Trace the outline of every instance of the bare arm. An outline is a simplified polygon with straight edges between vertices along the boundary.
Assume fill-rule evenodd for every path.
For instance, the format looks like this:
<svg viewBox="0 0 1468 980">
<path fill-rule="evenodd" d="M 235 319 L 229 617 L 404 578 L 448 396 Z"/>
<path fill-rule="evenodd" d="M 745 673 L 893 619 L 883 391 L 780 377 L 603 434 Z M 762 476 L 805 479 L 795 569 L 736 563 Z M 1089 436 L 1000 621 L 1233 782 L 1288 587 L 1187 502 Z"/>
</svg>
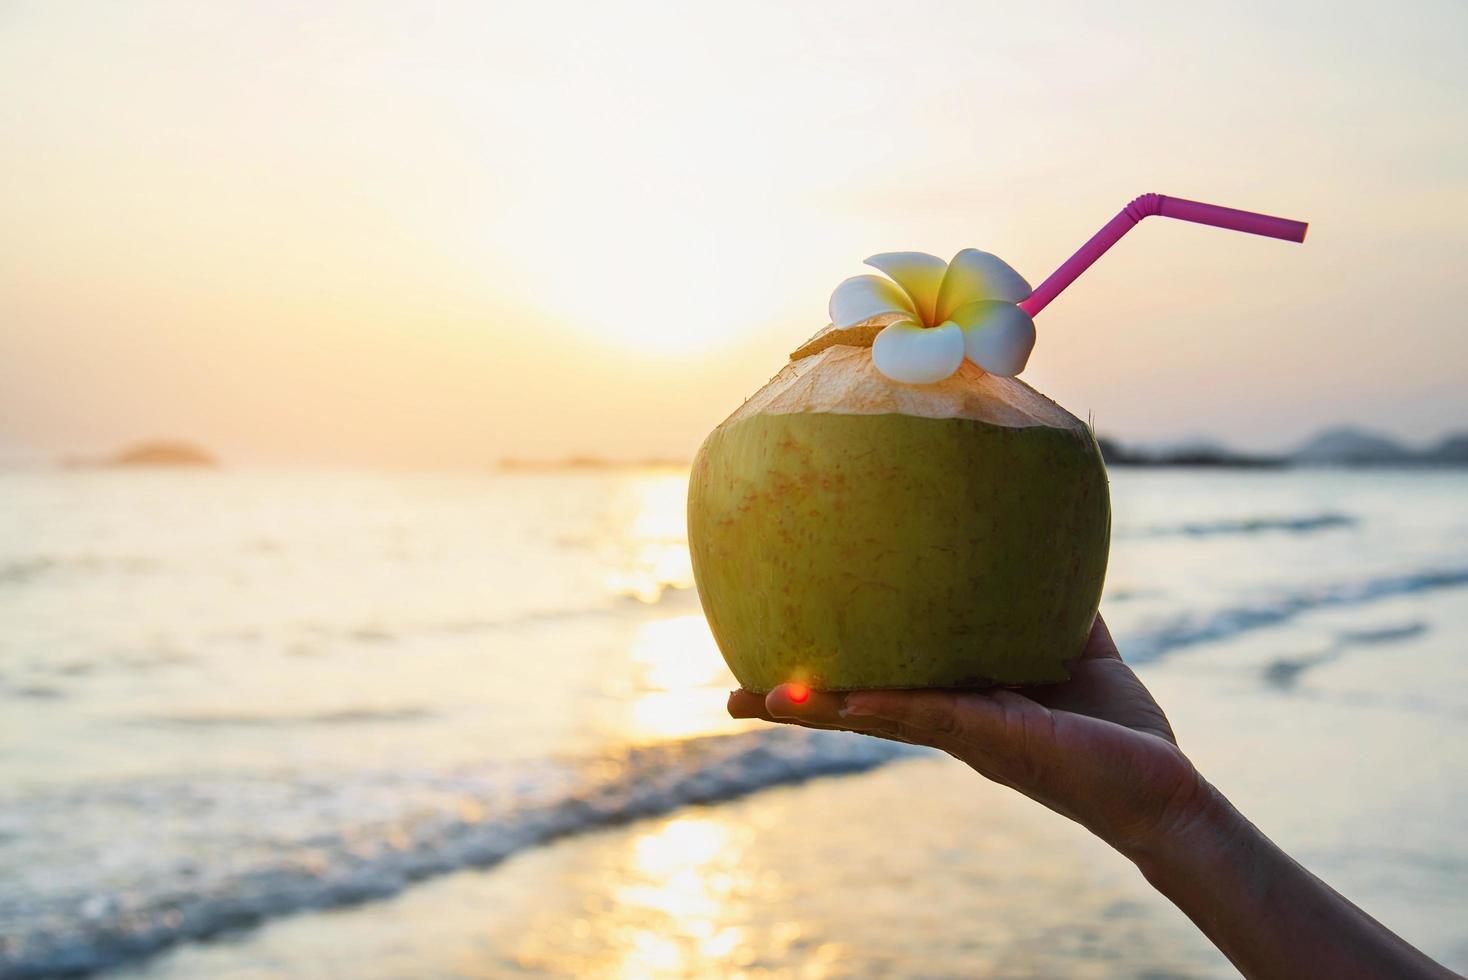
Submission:
<svg viewBox="0 0 1468 980">
<path fill-rule="evenodd" d="M 1239 814 L 1195 769 L 1178 747 L 1164 713 L 1120 657 L 1099 616 L 1084 655 L 1066 684 L 1020 691 L 917 691 L 805 692 L 785 684 L 765 696 L 739 691 L 730 696 L 731 715 L 820 728 L 842 729 L 941 748 L 990 779 L 1015 789 L 1091 830 L 1138 866 L 1149 882 L 1185 912 L 1248 978 L 1295 978 L 1304 976 L 1441 978 L 1454 976 L 1367 915 L 1290 858 Z"/>
</svg>

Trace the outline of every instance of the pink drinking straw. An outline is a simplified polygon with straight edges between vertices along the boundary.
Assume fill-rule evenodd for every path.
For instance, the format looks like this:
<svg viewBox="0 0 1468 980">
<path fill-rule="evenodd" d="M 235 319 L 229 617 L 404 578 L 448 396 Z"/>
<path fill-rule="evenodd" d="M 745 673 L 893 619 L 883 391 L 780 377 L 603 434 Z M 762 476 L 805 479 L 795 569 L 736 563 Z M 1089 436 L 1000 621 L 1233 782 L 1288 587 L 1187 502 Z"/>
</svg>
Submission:
<svg viewBox="0 0 1468 980">
<path fill-rule="evenodd" d="M 1156 215 L 1296 242 L 1304 242 L 1308 223 L 1151 193 L 1135 198 L 1053 273 L 1018 306 L 1031 316 L 1035 316 L 1134 226 L 1147 216 Z"/>
</svg>

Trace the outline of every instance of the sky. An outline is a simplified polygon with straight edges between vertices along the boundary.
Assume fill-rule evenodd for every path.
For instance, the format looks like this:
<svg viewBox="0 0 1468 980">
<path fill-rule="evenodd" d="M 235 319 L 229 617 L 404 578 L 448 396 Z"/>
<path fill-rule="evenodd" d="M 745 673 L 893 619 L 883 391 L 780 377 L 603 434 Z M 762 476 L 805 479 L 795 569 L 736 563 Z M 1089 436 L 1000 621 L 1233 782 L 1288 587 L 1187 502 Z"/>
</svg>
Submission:
<svg viewBox="0 0 1468 980">
<path fill-rule="evenodd" d="M 240 461 L 475 466 L 507 456 L 689 457 L 707 432 L 779 369 L 789 351 L 825 324 L 828 293 L 875 251 L 984 249 L 1001 255 L 1036 284 L 1133 196 L 1152 191 L 1310 221 L 1304 246 L 1150 218 L 1037 318 L 1039 341 L 1023 378 L 1111 436 L 1150 443 L 1210 435 L 1242 448 L 1281 449 L 1332 423 L 1362 424 L 1420 442 L 1468 425 L 1468 7 L 1458 1 L 1401 3 L 734 3 L 0 2 L 0 451 L 42 454 L 103 451 L 146 437 L 186 437 Z"/>
</svg>

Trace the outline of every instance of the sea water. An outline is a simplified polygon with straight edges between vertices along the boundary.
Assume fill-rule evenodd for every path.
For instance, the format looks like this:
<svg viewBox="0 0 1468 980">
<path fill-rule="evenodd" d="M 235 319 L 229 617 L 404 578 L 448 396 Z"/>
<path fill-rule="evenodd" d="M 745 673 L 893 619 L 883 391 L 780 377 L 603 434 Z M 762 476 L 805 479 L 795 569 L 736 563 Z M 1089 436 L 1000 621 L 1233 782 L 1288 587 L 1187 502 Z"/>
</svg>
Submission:
<svg viewBox="0 0 1468 980">
<path fill-rule="evenodd" d="M 305 471 L 34 471 L 0 472 L 0 977 L 105 971 L 132 976 L 694 976 L 1227 975 L 1226 963 L 1123 862 L 1077 828 L 935 753 L 854 736 L 731 722 L 722 710 L 730 678 L 703 623 L 689 572 L 683 513 L 687 474 L 678 470 L 425 474 Z M 1457 969 L 1467 967 L 1468 666 L 1468 473 L 1441 471 L 1144 471 L 1113 471 L 1114 543 L 1103 610 L 1125 654 L 1169 711 L 1185 750 L 1262 828 L 1367 910 Z"/>
</svg>

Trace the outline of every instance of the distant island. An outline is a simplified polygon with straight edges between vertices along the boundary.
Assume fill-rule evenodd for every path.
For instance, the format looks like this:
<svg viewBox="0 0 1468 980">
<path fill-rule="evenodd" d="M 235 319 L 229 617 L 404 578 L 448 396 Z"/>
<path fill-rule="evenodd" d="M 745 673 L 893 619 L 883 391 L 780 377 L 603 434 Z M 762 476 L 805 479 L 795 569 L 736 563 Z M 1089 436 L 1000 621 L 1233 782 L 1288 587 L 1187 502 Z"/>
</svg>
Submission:
<svg viewBox="0 0 1468 980">
<path fill-rule="evenodd" d="M 1127 446 L 1110 437 L 1098 436 L 1097 441 L 1107 466 L 1168 466 L 1185 467 L 1189 466 L 1247 468 L 1280 468 L 1291 464 L 1287 457 L 1242 453 L 1213 443 L 1196 443 L 1180 446 L 1157 448 Z"/>
<path fill-rule="evenodd" d="M 134 444 L 110 455 L 98 457 L 69 457 L 62 460 L 63 465 L 69 467 L 96 468 L 190 467 L 195 468 L 216 468 L 220 465 L 218 458 L 197 445 L 182 441 L 170 440 L 155 440 Z"/>
<path fill-rule="evenodd" d="M 1282 469 L 1288 467 L 1468 467 L 1468 432 L 1450 434 L 1429 446 L 1406 446 L 1386 434 L 1345 424 L 1319 432 L 1289 452 L 1271 453 L 1242 452 L 1206 439 L 1162 447 L 1130 445 L 1107 435 L 1096 437 L 1108 467 L 1213 467 L 1235 469 Z M 606 469 L 686 469 L 687 459 L 604 459 L 599 456 L 578 455 L 560 459 L 523 459 L 508 455 L 497 464 L 503 472 L 602 471 Z"/>
<path fill-rule="evenodd" d="M 1097 437 L 1107 465 L 1150 467 L 1200 467 L 1270 469 L 1293 467 L 1423 467 L 1468 466 L 1468 432 L 1450 434 L 1426 447 L 1410 447 L 1385 434 L 1357 427 L 1335 427 L 1318 433 L 1293 450 L 1279 453 L 1254 453 L 1235 450 L 1214 441 L 1196 440 L 1164 447 L 1149 447 L 1123 443 L 1110 436 Z M 669 458 L 621 460 L 582 455 L 556 459 L 526 459 L 508 456 L 499 460 L 496 468 L 505 472 L 609 471 L 633 469 L 678 469 L 688 467 L 689 461 Z"/>
<path fill-rule="evenodd" d="M 1451 433 L 1426 446 L 1410 446 L 1385 433 L 1358 427 L 1342 426 L 1323 430 L 1290 451 L 1271 453 L 1239 451 L 1212 440 L 1195 440 L 1163 446 L 1126 443 L 1107 435 L 1097 436 L 1103 458 L 1110 467 L 1205 467 L 1243 469 L 1277 469 L 1293 467 L 1372 467 L 1436 468 L 1468 466 L 1468 431 Z M 222 464 L 216 455 L 196 444 L 182 440 L 157 439 L 138 442 L 111 454 L 61 457 L 59 464 L 68 468 L 217 468 Z M 618 459 L 579 454 L 561 458 L 502 457 L 495 465 L 500 472 L 593 472 L 638 470 L 680 470 L 689 467 L 689 460 L 669 457 Z"/>
<path fill-rule="evenodd" d="M 1152 449 L 1127 446 L 1109 437 L 1097 437 L 1107 465 L 1132 466 L 1190 466 L 1248 468 L 1278 468 L 1298 466 L 1359 467 L 1428 467 L 1468 465 L 1468 432 L 1449 434 L 1434 444 L 1424 447 L 1410 447 L 1385 434 L 1355 427 L 1337 427 L 1320 432 L 1292 451 L 1276 454 L 1256 454 L 1236 451 L 1215 443 L 1202 442 L 1168 448 Z"/>
</svg>

